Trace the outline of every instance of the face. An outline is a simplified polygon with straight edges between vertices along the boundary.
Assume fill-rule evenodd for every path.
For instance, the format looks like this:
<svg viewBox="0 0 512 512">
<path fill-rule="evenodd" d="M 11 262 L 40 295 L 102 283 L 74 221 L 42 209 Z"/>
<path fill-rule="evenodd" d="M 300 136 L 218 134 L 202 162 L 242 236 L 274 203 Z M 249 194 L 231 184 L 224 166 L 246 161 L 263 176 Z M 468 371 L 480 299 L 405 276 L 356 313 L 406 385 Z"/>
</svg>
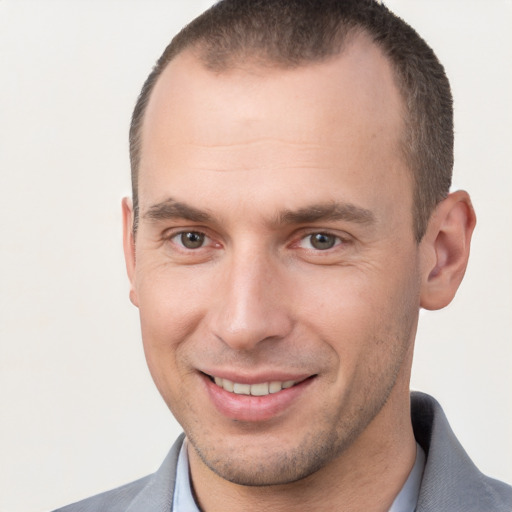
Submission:
<svg viewBox="0 0 512 512">
<path fill-rule="evenodd" d="M 412 227 L 412 183 L 401 154 L 402 106 L 388 63 L 376 48 L 362 38 L 332 61 L 287 70 L 249 65 L 220 73 L 209 72 L 190 54 L 179 55 L 165 70 L 152 95 L 145 118 L 139 185 L 140 221 L 133 249 L 126 249 L 132 301 L 140 310 L 143 342 L 149 367 L 159 391 L 189 437 L 193 459 L 227 480 L 248 485 L 275 484 L 295 481 L 334 463 L 355 448 L 375 444 L 396 433 L 398 417 L 408 412 L 408 375 L 419 306 L 419 258 Z M 130 210 L 125 203 L 126 232 L 130 232 Z"/>
</svg>

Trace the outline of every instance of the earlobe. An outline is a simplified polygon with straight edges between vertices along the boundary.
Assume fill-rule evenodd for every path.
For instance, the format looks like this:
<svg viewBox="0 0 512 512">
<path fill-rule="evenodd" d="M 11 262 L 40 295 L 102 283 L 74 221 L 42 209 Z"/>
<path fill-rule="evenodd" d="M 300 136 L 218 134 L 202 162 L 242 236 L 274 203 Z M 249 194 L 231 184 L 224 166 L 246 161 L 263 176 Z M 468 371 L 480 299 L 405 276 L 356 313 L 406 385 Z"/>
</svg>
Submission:
<svg viewBox="0 0 512 512">
<path fill-rule="evenodd" d="M 471 239 L 476 222 L 476 217 L 469 195 L 464 191 L 458 191 L 451 194 L 437 206 L 431 217 L 426 233 L 421 243 L 422 267 L 421 307 L 431 310 L 441 309 L 451 302 L 463 278 L 468 262 Z"/>
<path fill-rule="evenodd" d="M 129 296 L 132 303 L 138 307 L 138 302 L 135 285 L 135 268 L 136 264 L 135 243 L 133 228 L 133 210 L 131 198 L 124 197 L 122 201 L 123 233 L 123 245 L 126 268 L 130 284 L 130 289 Z"/>
</svg>

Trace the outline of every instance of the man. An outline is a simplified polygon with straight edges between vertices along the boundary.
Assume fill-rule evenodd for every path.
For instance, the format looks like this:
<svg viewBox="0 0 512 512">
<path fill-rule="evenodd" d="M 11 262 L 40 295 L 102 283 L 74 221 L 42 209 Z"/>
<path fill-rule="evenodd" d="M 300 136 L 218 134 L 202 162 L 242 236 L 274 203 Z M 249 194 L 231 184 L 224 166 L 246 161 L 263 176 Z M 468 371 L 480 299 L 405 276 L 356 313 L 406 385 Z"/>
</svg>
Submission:
<svg viewBox="0 0 512 512">
<path fill-rule="evenodd" d="M 380 3 L 368 0 L 224 0 L 191 23 L 169 45 L 145 83 L 134 112 L 130 135 L 133 201 L 123 200 L 124 242 L 131 301 L 139 308 L 146 359 L 157 387 L 185 432 L 156 474 L 62 510 L 70 511 L 363 510 L 367 511 L 512 510 L 512 489 L 479 473 L 453 435 L 438 404 L 427 395 L 409 395 L 409 381 L 419 308 L 441 309 L 452 301 L 466 268 L 475 215 L 467 192 L 449 192 L 453 162 L 452 98 L 444 70 L 424 40 Z"/>
</svg>

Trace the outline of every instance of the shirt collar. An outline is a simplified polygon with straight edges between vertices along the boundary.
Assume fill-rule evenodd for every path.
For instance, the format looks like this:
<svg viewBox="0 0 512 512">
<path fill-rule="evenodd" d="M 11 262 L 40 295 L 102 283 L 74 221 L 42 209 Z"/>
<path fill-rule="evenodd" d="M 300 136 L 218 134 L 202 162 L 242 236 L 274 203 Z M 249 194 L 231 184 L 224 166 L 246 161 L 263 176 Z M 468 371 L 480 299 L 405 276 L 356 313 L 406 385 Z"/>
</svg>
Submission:
<svg viewBox="0 0 512 512">
<path fill-rule="evenodd" d="M 394 500 L 389 512 L 415 512 L 418 500 L 420 488 L 424 470 L 426 458 L 423 450 L 420 445 L 416 442 L 416 458 L 415 463 L 404 485 L 399 493 Z"/>
<path fill-rule="evenodd" d="M 200 512 L 192 493 L 189 472 L 189 466 L 187 450 L 188 439 L 185 438 L 181 447 L 177 463 L 175 488 L 174 493 L 172 510 L 175 512 Z"/>
</svg>

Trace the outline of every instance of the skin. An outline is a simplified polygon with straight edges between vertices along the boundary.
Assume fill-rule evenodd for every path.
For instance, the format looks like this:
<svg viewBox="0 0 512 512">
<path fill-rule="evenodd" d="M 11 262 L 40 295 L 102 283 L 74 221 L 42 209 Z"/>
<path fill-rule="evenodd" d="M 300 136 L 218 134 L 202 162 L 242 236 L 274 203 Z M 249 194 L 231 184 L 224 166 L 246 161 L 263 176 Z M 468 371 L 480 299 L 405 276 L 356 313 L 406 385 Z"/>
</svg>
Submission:
<svg viewBox="0 0 512 512">
<path fill-rule="evenodd" d="M 196 497 L 203 510 L 298 510 L 387 510 L 408 476 L 415 459 L 415 445 L 409 413 L 409 379 L 419 307 L 438 309 L 450 302 L 464 274 L 475 217 L 466 192 L 451 194 L 435 211 L 420 245 L 413 236 L 412 180 L 399 148 L 403 125 L 403 105 L 386 58 L 362 35 L 333 60 L 287 70 L 250 62 L 219 74 L 206 70 L 191 51 L 179 55 L 162 74 L 151 97 L 144 122 L 139 188 L 140 224 L 134 240 L 130 200 L 123 201 L 126 261 L 131 284 L 130 299 L 139 308 L 146 359 L 157 388 L 188 436 L 191 476 Z M 208 390 L 213 386 L 204 373 L 242 382 L 309 377 L 289 405 L 267 417 L 230 417 L 218 410 Z M 184 247 L 182 233 L 204 233 L 204 243 L 196 248 Z M 321 250 L 312 245 L 311 234 L 325 233 L 334 246 Z M 325 214 L 314 219 L 312 206 Z M 336 214 L 326 214 L 337 204 Z"/>
</svg>

